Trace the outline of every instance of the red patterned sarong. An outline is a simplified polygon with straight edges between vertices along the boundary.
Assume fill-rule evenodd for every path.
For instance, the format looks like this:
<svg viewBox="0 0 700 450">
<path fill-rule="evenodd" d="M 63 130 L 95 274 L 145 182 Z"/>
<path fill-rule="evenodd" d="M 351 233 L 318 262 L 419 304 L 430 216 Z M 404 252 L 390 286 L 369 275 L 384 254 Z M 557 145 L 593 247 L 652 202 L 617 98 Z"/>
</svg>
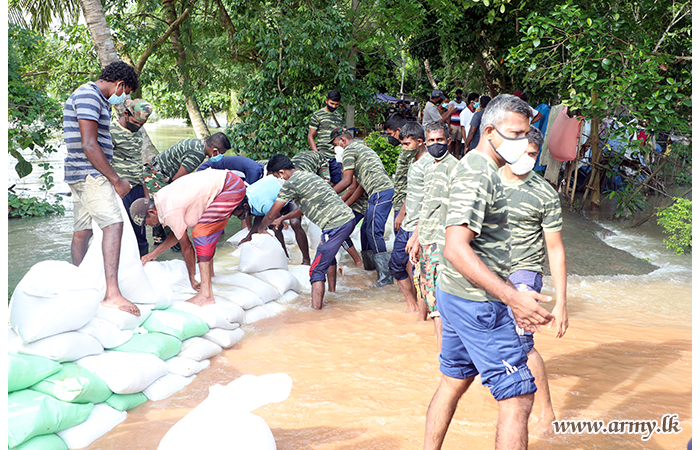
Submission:
<svg viewBox="0 0 700 450">
<path fill-rule="evenodd" d="M 207 262 L 212 260 L 217 243 L 233 211 L 240 203 L 243 199 L 246 193 L 246 189 L 243 182 L 239 177 L 232 173 L 228 173 L 221 193 L 214 198 L 213 202 L 209 205 L 192 231 L 193 241 L 195 248 L 198 262 Z"/>
</svg>

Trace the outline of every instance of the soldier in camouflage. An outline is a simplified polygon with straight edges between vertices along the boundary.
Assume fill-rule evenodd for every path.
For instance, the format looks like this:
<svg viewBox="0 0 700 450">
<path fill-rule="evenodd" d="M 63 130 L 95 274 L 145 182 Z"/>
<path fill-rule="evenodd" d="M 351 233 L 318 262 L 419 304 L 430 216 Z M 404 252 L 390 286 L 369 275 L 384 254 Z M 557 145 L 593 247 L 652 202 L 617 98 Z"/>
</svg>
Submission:
<svg viewBox="0 0 700 450">
<path fill-rule="evenodd" d="M 478 374 L 483 384 L 489 388 L 499 407 L 495 448 L 525 450 L 528 445 L 528 420 L 536 389 L 533 376 L 527 366 L 527 358 L 508 311 L 509 305 L 518 325 L 531 332 L 538 331 L 554 317 L 536 302 L 552 299 L 533 291 L 519 291 L 507 283 L 511 264 L 507 201 L 497 169 L 507 163 L 516 163 L 525 153 L 531 113 L 526 103 L 514 96 L 500 95 L 490 102 L 482 117 L 480 142 L 476 149 L 466 155 L 449 175 L 447 204 L 444 221 L 444 244 L 440 252 L 441 271 L 438 277 L 437 302 L 443 323 L 443 341 L 439 359 L 442 379 L 427 411 L 424 449 L 433 450 L 440 448 L 459 400 Z"/>
<path fill-rule="evenodd" d="M 340 181 L 342 177 L 342 173 L 340 165 L 341 161 L 337 161 L 332 146 L 328 142 L 331 131 L 342 124 L 342 118 L 336 110 L 340 106 L 341 98 L 341 94 L 336 90 L 330 90 L 327 96 L 324 107 L 318 110 L 311 115 L 309 121 L 309 128 L 307 139 L 311 150 L 321 153 L 328 160 L 330 175 L 330 180 L 334 184 Z"/>
<path fill-rule="evenodd" d="M 552 277 L 556 294 L 556 303 L 552 311 L 557 325 L 556 338 L 562 338 L 568 327 L 568 318 L 566 306 L 566 290 L 567 278 L 565 253 L 561 233 L 563 221 L 559 195 L 542 177 L 532 171 L 543 140 L 542 134 L 537 128 L 531 127 L 527 135 L 528 145 L 525 156 L 512 165 L 507 164 L 499 169 L 499 175 L 502 181 L 508 204 L 508 224 L 511 235 L 511 264 L 509 280 L 519 290 L 541 291 L 546 248 Z M 544 361 L 534 345 L 533 334 L 518 327 L 517 331 L 524 349 L 528 357 L 528 364 L 533 374 L 537 388 L 535 399 L 539 405 L 540 411 L 537 427 L 531 434 L 538 436 L 550 433 L 552 421 L 556 420 L 552 404 Z"/>
<path fill-rule="evenodd" d="M 112 165 L 119 176 L 129 181 L 132 187 L 131 191 L 121 199 L 127 212 L 132 204 L 138 198 L 148 198 L 148 192 L 144 183 L 143 172 L 143 165 L 141 151 L 143 144 L 142 126 L 146 123 L 153 110 L 151 106 L 145 99 L 127 99 L 125 103 L 124 115 L 118 120 L 111 123 L 110 130 L 114 150 Z M 145 227 L 137 226 L 131 219 L 131 224 L 136 235 L 140 256 L 148 254 L 149 246 L 146 236 Z"/>
</svg>

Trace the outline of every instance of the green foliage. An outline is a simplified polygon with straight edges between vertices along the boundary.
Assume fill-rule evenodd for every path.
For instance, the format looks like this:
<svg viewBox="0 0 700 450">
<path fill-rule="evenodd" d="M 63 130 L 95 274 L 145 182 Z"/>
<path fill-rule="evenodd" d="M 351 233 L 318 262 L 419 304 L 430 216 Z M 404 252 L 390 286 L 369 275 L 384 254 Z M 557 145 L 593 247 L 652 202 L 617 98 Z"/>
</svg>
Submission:
<svg viewBox="0 0 700 450">
<path fill-rule="evenodd" d="M 23 151 L 30 150 L 37 158 L 45 156 L 58 150 L 49 142 L 54 131 L 60 129 L 62 117 L 62 112 L 59 103 L 49 97 L 44 90 L 24 81 L 22 74 L 27 72 L 31 61 L 41 55 L 45 50 L 41 36 L 25 29 L 10 25 L 9 31 L 8 64 L 8 153 L 18 161 L 14 168 L 20 177 L 24 177 L 32 173 L 32 164 L 24 158 Z"/>
<path fill-rule="evenodd" d="M 386 137 L 380 135 L 380 131 L 374 131 L 364 138 L 365 145 L 375 151 L 382 161 L 385 169 L 389 176 L 393 176 L 396 170 L 396 166 L 401 149 L 401 145 L 393 146 L 388 142 Z"/>
<path fill-rule="evenodd" d="M 616 209 L 612 216 L 615 218 L 627 218 L 629 217 L 638 211 L 643 211 L 647 205 L 644 195 L 639 192 L 635 192 L 634 187 L 631 183 L 628 183 L 623 190 L 617 191 L 611 191 L 607 193 L 609 199 L 616 199 Z"/>
<path fill-rule="evenodd" d="M 657 223 L 663 227 L 665 232 L 669 236 L 664 241 L 669 249 L 673 250 L 677 254 L 692 253 L 692 201 L 681 198 L 674 198 L 675 202 L 670 206 L 664 209 L 657 211 Z"/>
<path fill-rule="evenodd" d="M 8 217 L 13 218 L 22 218 L 38 216 L 55 215 L 63 215 L 65 212 L 65 208 L 61 203 L 60 197 L 56 194 L 53 203 L 49 201 L 40 199 L 35 197 L 21 197 L 12 192 L 8 192 Z"/>
</svg>

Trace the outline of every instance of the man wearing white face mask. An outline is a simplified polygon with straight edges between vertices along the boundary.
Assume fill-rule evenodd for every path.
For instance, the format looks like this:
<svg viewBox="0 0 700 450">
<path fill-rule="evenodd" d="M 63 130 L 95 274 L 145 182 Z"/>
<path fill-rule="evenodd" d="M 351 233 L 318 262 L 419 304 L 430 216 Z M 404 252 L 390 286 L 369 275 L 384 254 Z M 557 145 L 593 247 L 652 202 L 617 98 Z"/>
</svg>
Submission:
<svg viewBox="0 0 700 450">
<path fill-rule="evenodd" d="M 557 325 L 556 338 L 562 338 L 568 327 L 568 317 L 566 307 L 566 262 L 564 248 L 561 236 L 562 222 L 562 212 L 558 194 L 542 177 L 532 171 L 543 140 L 541 132 L 536 128 L 531 128 L 527 135 L 529 143 L 525 154 L 515 164 L 507 164 L 499 170 L 508 203 L 508 223 L 511 233 L 511 266 L 509 279 L 518 290 L 541 291 L 546 246 L 550 269 L 556 294 L 556 304 L 552 312 Z M 532 435 L 540 435 L 551 431 L 551 423 L 556 419 L 552 405 L 544 362 L 534 345 L 533 334 L 518 328 L 518 334 L 524 349 L 528 356 L 528 365 L 532 371 L 538 389 L 535 397 L 540 407 L 539 421 Z"/>
<path fill-rule="evenodd" d="M 110 106 L 123 102 L 126 96 L 138 88 L 138 77 L 133 67 L 119 60 L 103 68 L 97 81 L 84 84 L 71 94 L 65 104 L 63 114 L 63 125 L 67 154 L 65 158 L 65 180 L 71 189 L 74 205 L 74 231 L 71 246 L 71 257 L 74 265 L 79 266 L 87 251 L 92 232 L 92 220 L 103 230 L 102 248 L 104 261 L 106 282 L 106 294 L 101 303 L 105 306 L 119 309 L 135 315 L 140 315 L 139 308 L 122 296 L 118 284 L 118 271 L 123 223 L 121 212 L 114 191 L 122 198 L 130 192 L 131 188 L 129 181 L 119 176 L 112 166 L 113 146 L 110 130 Z"/>
<path fill-rule="evenodd" d="M 433 450 L 441 447 L 453 414 L 461 397 L 478 374 L 498 403 L 499 414 L 494 448 L 501 450 L 525 450 L 528 444 L 528 420 L 536 389 L 533 376 L 527 366 L 527 358 L 509 313 L 510 306 L 518 325 L 531 332 L 538 331 L 555 317 L 536 303 L 552 299 L 533 291 L 519 291 L 507 283 L 511 265 L 507 199 L 497 169 L 507 163 L 515 163 L 526 151 L 531 112 L 527 104 L 515 96 L 501 95 L 493 99 L 485 110 L 481 125 L 481 138 L 477 147 L 461 159 L 448 178 L 448 198 L 444 221 L 444 244 L 441 250 L 437 292 L 436 296 L 443 327 L 440 361 L 441 381 L 427 411 L 424 449 Z"/>
</svg>

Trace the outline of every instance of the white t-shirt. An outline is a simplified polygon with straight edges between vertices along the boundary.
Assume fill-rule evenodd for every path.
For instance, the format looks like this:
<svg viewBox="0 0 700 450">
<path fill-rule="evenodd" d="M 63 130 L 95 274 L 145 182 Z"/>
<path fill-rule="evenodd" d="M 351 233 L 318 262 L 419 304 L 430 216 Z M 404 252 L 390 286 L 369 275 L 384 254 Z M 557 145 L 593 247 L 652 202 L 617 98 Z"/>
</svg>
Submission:
<svg viewBox="0 0 700 450">
<path fill-rule="evenodd" d="M 464 128 L 466 133 L 468 134 L 470 127 L 472 117 L 474 113 L 467 107 L 465 107 L 463 111 L 460 114 L 460 126 Z M 465 136 L 463 136 L 462 135 L 462 143 L 466 142 L 464 141 Z"/>
<path fill-rule="evenodd" d="M 455 106 L 457 111 L 461 111 L 467 107 L 467 105 L 464 101 L 458 102 L 457 102 L 454 100 L 453 100 L 448 104 L 448 108 L 453 105 Z"/>
</svg>

